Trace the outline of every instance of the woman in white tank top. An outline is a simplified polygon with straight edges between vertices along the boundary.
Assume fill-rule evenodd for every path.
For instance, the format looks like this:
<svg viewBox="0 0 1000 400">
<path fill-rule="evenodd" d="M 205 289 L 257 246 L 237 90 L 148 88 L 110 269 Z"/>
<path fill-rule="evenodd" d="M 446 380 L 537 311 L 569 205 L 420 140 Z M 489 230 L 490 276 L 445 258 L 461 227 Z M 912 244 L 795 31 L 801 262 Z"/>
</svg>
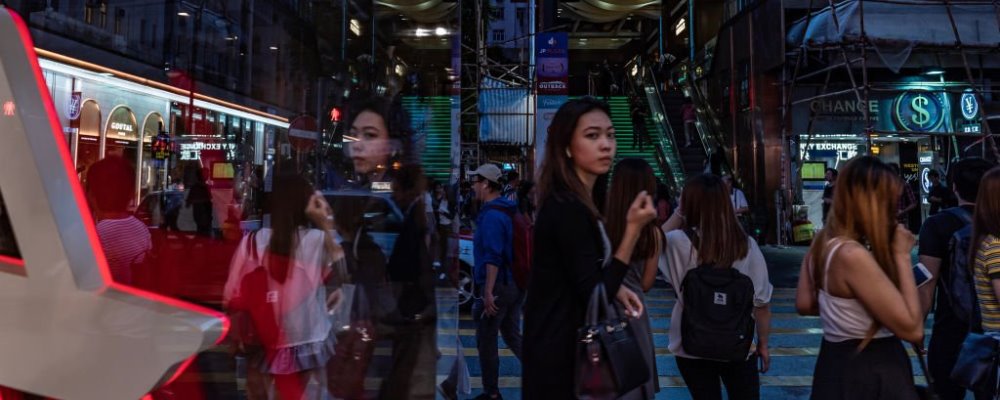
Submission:
<svg viewBox="0 0 1000 400">
<path fill-rule="evenodd" d="M 895 223 L 896 205 L 902 182 L 885 164 L 873 157 L 865 156 L 849 161 L 841 172 L 832 207 L 824 227 L 814 240 L 801 268 L 796 301 L 797 310 L 804 315 L 820 315 L 824 336 L 814 375 L 812 399 L 917 399 L 911 367 L 902 342 L 923 343 L 923 316 L 911 267 L 910 252 L 915 242 L 914 236 L 904 227 Z"/>
</svg>

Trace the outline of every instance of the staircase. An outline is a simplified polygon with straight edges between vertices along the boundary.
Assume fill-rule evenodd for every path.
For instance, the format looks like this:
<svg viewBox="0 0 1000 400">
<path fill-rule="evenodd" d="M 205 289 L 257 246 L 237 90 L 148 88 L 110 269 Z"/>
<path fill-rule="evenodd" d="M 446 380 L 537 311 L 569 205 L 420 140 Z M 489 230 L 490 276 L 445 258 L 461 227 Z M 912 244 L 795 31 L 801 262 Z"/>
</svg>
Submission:
<svg viewBox="0 0 1000 400">
<path fill-rule="evenodd" d="M 633 134 L 634 132 L 630 112 L 630 106 L 627 96 L 611 96 L 607 100 L 612 112 L 611 118 L 616 131 L 617 149 L 616 159 L 631 158 L 641 158 L 648 162 L 653 168 L 657 178 L 663 181 L 674 180 L 668 173 L 667 169 L 663 167 L 657 154 L 657 129 L 650 116 L 645 121 L 647 133 L 650 137 L 650 143 L 646 143 L 643 149 L 639 149 L 634 140 Z"/>
</svg>

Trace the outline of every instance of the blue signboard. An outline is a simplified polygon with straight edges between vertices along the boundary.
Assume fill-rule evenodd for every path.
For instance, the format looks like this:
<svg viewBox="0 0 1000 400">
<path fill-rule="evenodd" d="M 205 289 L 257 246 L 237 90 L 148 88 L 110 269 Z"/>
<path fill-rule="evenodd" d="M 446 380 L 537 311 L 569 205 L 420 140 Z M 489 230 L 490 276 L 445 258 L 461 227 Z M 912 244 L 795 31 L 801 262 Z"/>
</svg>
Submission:
<svg viewBox="0 0 1000 400">
<path fill-rule="evenodd" d="M 963 118 L 967 120 L 974 120 L 979 114 L 979 102 L 975 95 L 971 90 L 968 90 L 963 93 L 960 99 L 960 107 Z"/>
<path fill-rule="evenodd" d="M 549 32 L 536 34 L 537 94 L 542 95 L 563 95 L 568 94 L 568 34 L 564 32 Z"/>
</svg>

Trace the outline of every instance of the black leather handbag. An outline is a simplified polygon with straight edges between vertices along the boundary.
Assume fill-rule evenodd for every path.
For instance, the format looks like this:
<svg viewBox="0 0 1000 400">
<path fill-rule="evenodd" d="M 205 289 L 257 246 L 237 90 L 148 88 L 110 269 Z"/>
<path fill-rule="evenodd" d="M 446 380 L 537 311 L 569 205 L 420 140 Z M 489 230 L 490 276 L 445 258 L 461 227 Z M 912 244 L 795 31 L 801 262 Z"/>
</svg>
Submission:
<svg viewBox="0 0 1000 400">
<path fill-rule="evenodd" d="M 993 393 L 996 389 L 998 363 L 1000 363 L 1000 341 L 992 336 L 970 332 L 964 341 L 956 363 L 950 375 L 951 379 L 957 384 L 978 393 Z"/>
<path fill-rule="evenodd" d="M 337 342 L 335 346 L 335 353 L 328 363 L 327 368 L 328 389 L 336 398 L 351 399 L 364 398 L 365 394 L 364 381 L 373 358 L 376 342 L 374 325 L 371 320 L 369 301 L 363 285 L 357 285 L 354 290 L 353 297 L 348 311 L 350 322 L 346 330 L 337 333 Z M 341 326 L 334 329 L 341 329 L 345 327 Z"/>
<path fill-rule="evenodd" d="M 608 302 L 604 284 L 597 284 L 590 298 L 584 325 L 578 330 L 577 337 L 575 384 L 575 394 L 577 399 L 614 399 L 642 385 L 650 379 L 649 369 L 627 317 L 620 315 L 616 308 Z"/>
</svg>

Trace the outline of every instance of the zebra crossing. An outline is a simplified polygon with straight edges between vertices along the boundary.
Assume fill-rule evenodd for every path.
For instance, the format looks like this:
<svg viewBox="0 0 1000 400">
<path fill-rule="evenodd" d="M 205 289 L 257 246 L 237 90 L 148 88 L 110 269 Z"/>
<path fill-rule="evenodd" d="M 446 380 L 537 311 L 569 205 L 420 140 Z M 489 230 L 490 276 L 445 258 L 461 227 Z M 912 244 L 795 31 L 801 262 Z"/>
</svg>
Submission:
<svg viewBox="0 0 1000 400">
<path fill-rule="evenodd" d="M 814 368 L 822 337 L 822 331 L 819 318 L 799 316 L 795 310 L 795 288 L 775 288 L 771 304 L 773 317 L 770 340 L 771 370 L 761 375 L 761 399 L 809 399 Z M 481 375 L 475 340 L 475 325 L 469 311 L 453 306 L 441 310 L 438 317 L 438 342 L 441 355 L 438 364 L 438 382 L 445 379 L 457 357 L 459 346 L 469 368 L 471 392 L 458 398 L 471 398 L 481 393 Z M 651 319 L 656 349 L 656 360 L 661 390 L 656 399 L 690 399 L 672 355 L 667 348 L 670 316 L 675 300 L 673 292 L 668 288 L 656 287 L 646 294 L 646 307 Z M 520 399 L 520 383 L 521 367 L 519 362 L 500 338 L 500 374 L 499 385 L 503 398 L 509 400 Z M 910 355 L 918 384 L 925 384 L 915 355 L 911 350 Z"/>
</svg>

